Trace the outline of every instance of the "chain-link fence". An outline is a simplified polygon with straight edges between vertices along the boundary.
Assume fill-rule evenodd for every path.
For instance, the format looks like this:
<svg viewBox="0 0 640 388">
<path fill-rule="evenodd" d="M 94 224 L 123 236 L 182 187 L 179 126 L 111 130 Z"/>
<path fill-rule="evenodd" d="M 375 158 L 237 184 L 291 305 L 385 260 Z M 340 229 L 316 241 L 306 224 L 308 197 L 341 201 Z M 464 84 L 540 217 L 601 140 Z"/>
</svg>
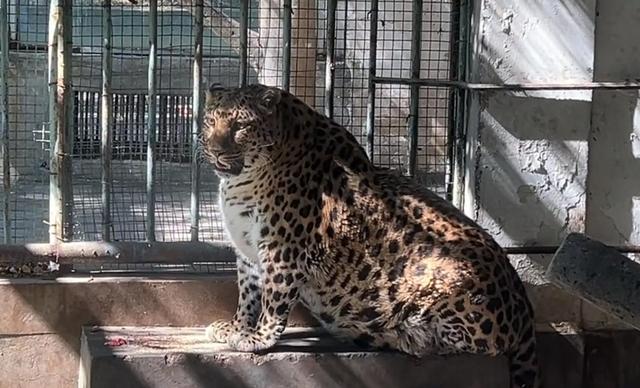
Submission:
<svg viewBox="0 0 640 388">
<path fill-rule="evenodd" d="M 397 1 L 356 0 L 167 0 L 130 2 L 125 0 L 74 0 L 72 8 L 72 37 L 73 135 L 71 152 L 73 189 L 73 241 L 97 241 L 104 238 L 101 104 L 105 34 L 111 33 L 111 150 L 110 209 L 107 226 L 112 241 L 145 241 L 150 221 L 157 241 L 189 241 L 193 235 L 192 192 L 192 153 L 194 61 L 198 32 L 202 33 L 202 86 L 214 82 L 231 86 L 240 84 L 241 67 L 248 83 L 258 82 L 287 88 L 320 111 L 326 111 L 329 95 L 334 119 L 348 128 L 368 148 L 375 163 L 409 172 L 443 196 L 450 192 L 451 176 L 452 91 L 445 87 L 414 86 L 404 81 L 419 78 L 441 80 L 451 79 L 456 47 L 456 11 L 452 0 Z M 50 23 L 50 0 L 7 0 L 9 44 L 7 73 L 8 93 L 9 172 L 12 186 L 2 199 L 8 203 L 9 218 L 0 228 L 9 228 L 10 243 L 47 242 L 49 238 L 50 121 L 47 45 Z M 223 241 L 224 237 L 217 202 L 217 178 L 204 164 L 200 170 L 197 234 L 200 241 Z M 150 106 L 155 108 L 154 144 L 154 217 L 149 217 L 148 165 Z M 150 73 L 151 10 L 156 10 L 157 40 L 155 71 Z M 371 43 L 376 42 L 375 81 L 371 76 Z M 155 75 L 155 104 L 150 104 L 149 75 Z M 373 129 L 367 119 L 371 92 L 374 96 Z M 246 66 L 244 70 L 242 27 L 246 25 Z M 377 17 L 377 35 L 371 37 L 371 17 Z M 419 18 L 414 17 L 418 6 L 422 9 Z M 372 16 L 373 1 L 378 6 Z M 421 26 L 416 36 L 416 23 Z"/>
</svg>

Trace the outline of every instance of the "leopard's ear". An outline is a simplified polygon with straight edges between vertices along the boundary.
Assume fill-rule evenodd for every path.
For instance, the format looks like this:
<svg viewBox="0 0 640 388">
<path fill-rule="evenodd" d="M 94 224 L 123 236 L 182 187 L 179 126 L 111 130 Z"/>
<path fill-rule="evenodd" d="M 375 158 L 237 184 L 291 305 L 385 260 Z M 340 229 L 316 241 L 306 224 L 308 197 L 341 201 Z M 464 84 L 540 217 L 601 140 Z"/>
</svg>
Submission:
<svg viewBox="0 0 640 388">
<path fill-rule="evenodd" d="M 263 87 L 257 95 L 259 107 L 261 111 L 265 114 L 269 115 L 275 112 L 277 106 L 280 102 L 282 98 L 282 92 L 280 89 L 272 87 Z"/>
<path fill-rule="evenodd" d="M 212 83 L 209 87 L 206 93 L 205 104 L 208 108 L 215 107 L 218 103 L 222 94 L 226 89 L 218 83 Z"/>
</svg>

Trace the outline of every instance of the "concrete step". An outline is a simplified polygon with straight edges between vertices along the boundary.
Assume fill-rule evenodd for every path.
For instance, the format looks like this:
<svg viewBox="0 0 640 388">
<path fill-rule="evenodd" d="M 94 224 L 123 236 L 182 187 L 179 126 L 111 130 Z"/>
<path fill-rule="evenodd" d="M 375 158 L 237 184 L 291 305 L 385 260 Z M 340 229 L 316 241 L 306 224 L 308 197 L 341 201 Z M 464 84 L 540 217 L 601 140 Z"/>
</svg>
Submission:
<svg viewBox="0 0 640 388">
<path fill-rule="evenodd" d="M 635 262 L 615 249 L 589 238 L 582 234 L 572 233 L 567 236 L 554 256 L 547 269 L 546 276 L 553 283 L 573 294 L 593 304 L 605 312 L 640 330 L 640 263 Z"/>
<path fill-rule="evenodd" d="M 135 387 L 182 388 L 210 387 L 217 388 L 295 388 L 299 387 L 310 388 L 391 388 L 395 387 L 412 388 L 507 388 L 509 376 L 506 359 L 502 357 L 486 357 L 473 355 L 431 356 L 418 359 L 400 353 L 368 351 L 340 343 L 320 331 L 304 328 L 289 328 L 275 348 L 262 354 L 236 352 L 221 344 L 209 343 L 204 337 L 204 328 L 182 327 L 84 327 L 82 334 L 81 359 L 79 388 L 131 388 Z"/>
</svg>

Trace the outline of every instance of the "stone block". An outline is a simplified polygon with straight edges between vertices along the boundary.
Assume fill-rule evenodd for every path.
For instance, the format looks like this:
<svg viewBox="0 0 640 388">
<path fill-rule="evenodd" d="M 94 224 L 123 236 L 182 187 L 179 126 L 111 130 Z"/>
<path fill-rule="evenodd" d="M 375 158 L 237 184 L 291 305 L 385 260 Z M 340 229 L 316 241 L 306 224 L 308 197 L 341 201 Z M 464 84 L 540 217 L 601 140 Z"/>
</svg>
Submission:
<svg viewBox="0 0 640 388">
<path fill-rule="evenodd" d="M 606 312 L 635 327 L 640 329 L 640 264 L 621 254 L 616 250 L 581 234 L 574 233 L 567 236 L 556 253 L 547 269 L 547 278 L 555 284 L 591 303 Z"/>
</svg>

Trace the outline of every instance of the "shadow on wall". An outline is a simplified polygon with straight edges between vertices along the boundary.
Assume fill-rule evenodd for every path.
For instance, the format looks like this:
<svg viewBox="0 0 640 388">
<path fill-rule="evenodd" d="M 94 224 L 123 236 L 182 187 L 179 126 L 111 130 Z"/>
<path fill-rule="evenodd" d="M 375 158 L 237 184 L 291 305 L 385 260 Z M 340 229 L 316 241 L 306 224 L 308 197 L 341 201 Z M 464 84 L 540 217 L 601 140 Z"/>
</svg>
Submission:
<svg viewBox="0 0 640 388">
<path fill-rule="evenodd" d="M 590 139 L 587 221 L 587 231 L 593 237 L 606 243 L 623 245 L 630 243 L 638 244 L 640 236 L 640 178 L 640 99 L 637 91 L 599 91 L 594 93 L 593 126 Z"/>
<path fill-rule="evenodd" d="M 68 287 L 68 292 L 47 292 L 48 288 L 43 286 L 37 287 L 43 292 L 34 292 L 35 289 L 32 284 L 16 283 L 13 289 L 29 307 L 29 316 L 36 315 L 38 320 L 43 321 L 46 326 L 46 333 L 38 333 L 34 335 L 55 335 L 64 342 L 66 352 L 75 355 L 75 359 L 79 360 L 80 352 L 80 330 L 82 325 L 101 325 L 102 321 L 96 311 L 100 301 L 122 300 L 116 296 L 119 292 L 117 284 L 110 286 L 109 293 L 98 295 L 87 296 L 86 291 L 91 292 L 92 288 L 80 288 Z M 58 372 L 50 371 L 53 381 L 66 381 L 70 378 L 76 381 L 79 363 L 72 366 L 61 362 Z M 123 363 L 124 368 L 118 372 L 126 375 L 130 378 L 132 386 L 145 387 L 144 382 Z M 42 349 L 42 352 L 50 354 L 41 358 L 49 363 L 53 362 L 52 357 L 64 357 L 53 350 Z M 33 381 L 44 381 L 42 376 L 33 376 Z M 26 356 L 19 351 L 15 356 L 19 359 Z M 65 287 L 65 285 L 52 284 L 48 287 Z M 87 300 L 96 300 L 93 305 L 86 303 Z M 16 325 L 18 321 L 14 319 L 9 325 Z M 77 316 L 69 315 L 70 311 L 76 312 Z M 20 334 L 26 337 L 35 334 Z M 135 311 L 137 306 L 133 305 L 131 310 Z M 141 310 L 139 316 L 145 316 Z M 101 286 L 99 290 L 105 290 Z M 137 309 L 144 307 L 139 305 Z M 72 367 L 71 372 L 67 368 Z M 70 304 L 74 307 L 69 309 Z"/>
<path fill-rule="evenodd" d="M 587 172 L 587 156 L 586 141 L 588 137 L 591 105 L 588 101 L 570 100 L 558 100 L 502 93 L 493 93 L 483 96 L 479 129 L 480 163 L 476 172 L 476 199 L 479 212 L 479 222 L 486 228 L 504 245 L 550 245 L 559 243 L 568 232 L 584 230 L 585 183 Z M 542 266 L 547 266 L 549 257 L 532 256 Z"/>
<path fill-rule="evenodd" d="M 557 244 L 570 231 L 584 230 L 586 220 L 586 232 L 608 243 L 625 244 L 639 231 L 634 226 L 634 204 L 640 192 L 640 181 L 632 178 L 640 175 L 640 144 L 636 143 L 636 153 L 632 152 L 633 131 L 640 120 L 640 111 L 637 92 L 621 91 L 596 91 L 591 102 L 591 93 L 583 91 L 555 91 L 551 92 L 494 92 L 481 95 L 481 114 L 479 127 L 480 163 L 477 167 L 477 203 L 479 207 L 479 221 L 504 244 Z M 634 70 L 618 71 L 621 62 L 638 61 L 628 54 L 628 36 L 640 36 L 640 23 L 630 15 L 628 23 L 603 19 L 604 9 L 618 7 L 616 15 L 626 14 L 623 5 L 599 4 L 598 24 L 594 57 L 593 41 L 595 9 L 594 0 L 564 1 L 543 7 L 534 3 L 499 6 L 502 1 L 495 1 L 492 16 L 483 11 L 484 33 L 479 67 L 482 81 L 507 83 L 529 80 L 533 82 L 590 82 L 595 60 L 595 80 L 619 80 L 638 77 L 637 66 L 626 66 Z M 625 24 L 625 39 L 612 39 L 611 29 Z M 541 21 L 535 17 L 551 11 L 556 12 L 547 20 Z M 567 28 L 577 34 L 554 33 Z M 639 30 L 631 34 L 629 28 Z"/>
<path fill-rule="evenodd" d="M 592 131 L 590 139 L 587 221 L 587 231 L 592 237 L 611 244 L 640 243 L 640 159 L 640 91 L 594 91 L 593 102 Z M 597 29 L 594 74 L 597 81 L 616 81 L 628 79 L 640 79 L 640 7 L 640 3 L 623 0 L 599 1 L 597 21 Z"/>
</svg>

